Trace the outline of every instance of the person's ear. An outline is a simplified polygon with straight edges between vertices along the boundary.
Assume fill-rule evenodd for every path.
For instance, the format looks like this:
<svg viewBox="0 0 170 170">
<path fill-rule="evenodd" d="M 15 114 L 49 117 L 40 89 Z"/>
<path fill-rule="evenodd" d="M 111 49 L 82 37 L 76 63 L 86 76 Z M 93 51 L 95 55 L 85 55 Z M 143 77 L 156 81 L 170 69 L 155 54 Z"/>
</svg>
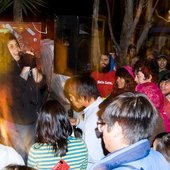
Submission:
<svg viewBox="0 0 170 170">
<path fill-rule="evenodd" d="M 149 79 L 148 79 L 151 83 L 152 81 L 152 75 L 149 75 Z"/>
<path fill-rule="evenodd" d="M 71 102 L 75 100 L 75 96 L 73 94 L 69 94 L 69 99 Z"/>
<path fill-rule="evenodd" d="M 143 80 L 148 80 L 148 82 L 151 82 L 152 80 L 152 75 L 148 75 L 150 76 L 147 78 L 145 76 Z"/>
</svg>

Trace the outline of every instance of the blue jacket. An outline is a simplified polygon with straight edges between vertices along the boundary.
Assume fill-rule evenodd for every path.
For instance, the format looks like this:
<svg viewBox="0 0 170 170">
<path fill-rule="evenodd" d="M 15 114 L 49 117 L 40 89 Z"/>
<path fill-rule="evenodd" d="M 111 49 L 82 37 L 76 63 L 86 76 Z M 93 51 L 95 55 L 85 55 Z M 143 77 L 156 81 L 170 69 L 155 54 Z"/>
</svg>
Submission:
<svg viewBox="0 0 170 170">
<path fill-rule="evenodd" d="M 170 166 L 169 164 L 163 156 L 163 155 L 158 152 L 151 149 L 149 141 L 146 139 L 144 139 L 134 144 L 124 148 L 115 152 L 111 153 L 101 160 L 95 164 L 94 165 L 91 169 L 92 170 L 110 170 L 114 169 L 119 170 L 128 170 L 132 169 L 141 170 L 170 170 Z"/>
</svg>

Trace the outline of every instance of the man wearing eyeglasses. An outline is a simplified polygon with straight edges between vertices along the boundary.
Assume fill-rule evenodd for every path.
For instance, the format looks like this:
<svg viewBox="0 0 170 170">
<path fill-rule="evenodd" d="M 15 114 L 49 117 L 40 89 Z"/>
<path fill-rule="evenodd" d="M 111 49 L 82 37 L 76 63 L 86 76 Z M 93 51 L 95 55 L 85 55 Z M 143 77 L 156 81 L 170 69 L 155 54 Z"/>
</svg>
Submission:
<svg viewBox="0 0 170 170">
<path fill-rule="evenodd" d="M 132 169 L 141 170 L 169 170 L 170 166 L 163 156 L 158 152 L 151 149 L 151 145 L 148 139 L 151 135 L 156 124 L 159 115 L 157 110 L 146 95 L 138 92 L 126 92 L 114 98 L 110 104 L 106 107 L 97 123 L 98 130 L 102 133 L 103 140 L 106 148 L 110 153 L 104 158 L 94 165 L 90 170 L 113 170 L 111 169 L 128 170 Z"/>
<path fill-rule="evenodd" d="M 101 138 L 97 138 L 95 131 L 96 125 L 98 118 L 97 112 L 99 111 L 99 105 L 103 100 L 100 96 L 98 90 L 97 91 L 96 81 L 90 76 L 81 75 L 79 76 L 75 76 L 67 79 L 64 86 L 64 92 L 66 96 L 74 107 L 75 109 L 82 110 L 84 114 L 83 116 L 83 120 L 71 118 L 70 121 L 72 125 L 75 125 L 82 130 L 82 138 L 85 142 L 87 146 L 88 150 L 88 165 L 87 169 L 89 169 L 93 164 L 99 160 L 104 157 Z"/>
</svg>

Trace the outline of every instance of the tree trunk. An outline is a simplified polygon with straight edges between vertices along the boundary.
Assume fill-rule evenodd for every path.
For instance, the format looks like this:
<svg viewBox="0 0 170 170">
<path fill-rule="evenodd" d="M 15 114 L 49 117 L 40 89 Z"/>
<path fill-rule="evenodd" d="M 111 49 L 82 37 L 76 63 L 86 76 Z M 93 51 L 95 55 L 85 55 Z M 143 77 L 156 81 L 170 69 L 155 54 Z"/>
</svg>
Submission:
<svg viewBox="0 0 170 170">
<path fill-rule="evenodd" d="M 145 17 L 146 15 L 145 23 L 144 27 L 140 36 L 137 42 L 137 51 L 138 53 L 143 43 L 148 35 L 148 33 L 151 27 L 152 27 L 152 24 L 153 20 L 152 22 L 153 14 L 154 12 L 156 7 L 159 0 L 158 0 L 154 3 L 153 4 L 153 0 L 149 0 L 148 3 L 146 13 Z"/>
<path fill-rule="evenodd" d="M 120 57 L 120 60 L 121 64 L 126 64 L 126 58 L 125 58 L 129 44 L 132 43 L 137 44 L 137 53 L 141 47 L 143 43 L 146 39 L 149 31 L 152 25 L 152 20 L 154 11 L 159 0 L 141 0 L 137 1 L 129 0 L 124 0 L 125 5 L 123 22 L 121 30 L 120 39 L 120 44 L 117 43 L 113 34 L 112 28 L 111 27 L 111 23 L 109 18 L 111 18 L 110 15 L 111 14 L 110 9 L 112 9 L 108 7 L 109 3 L 108 4 L 109 1 L 108 0 L 106 1 L 108 12 L 108 22 L 111 38 L 111 39 L 116 46 L 119 47 L 120 51 L 119 53 Z M 137 28 L 139 21 L 142 15 L 141 16 L 142 12 L 146 17 L 142 24 L 143 24 L 143 28 L 140 29 L 140 32 Z M 135 36 L 137 32 L 139 32 L 138 35 L 139 35 L 136 39 Z"/>
<path fill-rule="evenodd" d="M 14 0 L 13 11 L 13 18 L 14 16 L 13 20 L 17 22 L 22 22 L 23 21 L 22 10 L 22 0 Z"/>
<path fill-rule="evenodd" d="M 134 4 L 133 1 L 125 0 L 125 13 L 123 21 L 121 34 L 120 37 L 120 46 L 121 50 L 120 55 L 120 60 L 123 65 L 126 61 L 125 60 L 125 55 L 127 51 L 127 48 L 129 44 L 129 37 L 130 37 L 129 33 L 133 23 L 133 8 Z"/>
<path fill-rule="evenodd" d="M 111 8 L 109 0 L 106 0 L 107 9 L 108 13 L 108 25 L 111 38 L 113 45 L 115 45 L 118 51 L 119 52 L 120 52 L 120 48 L 118 43 L 117 43 L 113 33 L 112 25 L 111 20 L 111 12 L 113 8 Z"/>
<path fill-rule="evenodd" d="M 99 0 L 95 0 L 94 2 L 93 9 L 92 25 L 92 43 L 91 58 L 92 62 L 91 60 L 92 66 L 93 66 L 97 64 L 99 60 L 100 52 L 100 46 L 99 37 L 98 22 L 99 6 Z"/>
</svg>

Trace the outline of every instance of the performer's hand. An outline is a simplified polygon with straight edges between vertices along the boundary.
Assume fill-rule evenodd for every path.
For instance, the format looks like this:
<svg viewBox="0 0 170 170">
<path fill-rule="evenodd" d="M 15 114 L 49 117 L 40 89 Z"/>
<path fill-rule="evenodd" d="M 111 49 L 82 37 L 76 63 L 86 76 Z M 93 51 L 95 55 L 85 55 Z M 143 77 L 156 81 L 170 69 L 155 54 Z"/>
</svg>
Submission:
<svg viewBox="0 0 170 170">
<path fill-rule="evenodd" d="M 23 66 L 30 67 L 31 67 L 31 69 L 36 67 L 36 58 L 33 53 L 25 52 L 27 53 L 21 52 L 19 53 L 22 58 L 23 62 Z"/>
</svg>

